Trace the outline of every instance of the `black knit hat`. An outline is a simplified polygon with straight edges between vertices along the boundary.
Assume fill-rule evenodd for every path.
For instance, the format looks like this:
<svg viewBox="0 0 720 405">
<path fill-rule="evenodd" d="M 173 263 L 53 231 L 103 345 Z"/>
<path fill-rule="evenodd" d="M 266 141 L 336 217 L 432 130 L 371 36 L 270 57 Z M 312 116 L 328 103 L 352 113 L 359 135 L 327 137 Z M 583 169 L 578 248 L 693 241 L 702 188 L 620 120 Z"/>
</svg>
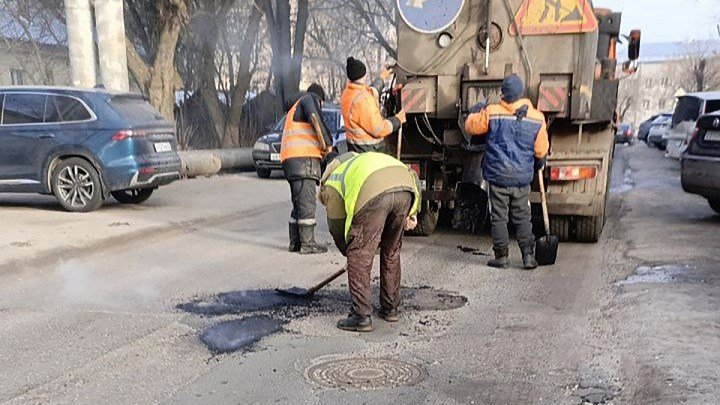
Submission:
<svg viewBox="0 0 720 405">
<path fill-rule="evenodd" d="M 324 102 L 326 99 L 326 95 L 324 90 L 322 86 L 316 83 L 312 83 L 307 89 L 307 92 L 315 94 L 320 100 L 320 101 Z"/>
<path fill-rule="evenodd" d="M 347 65 L 346 69 L 348 78 L 351 81 L 355 81 L 360 79 L 365 76 L 367 71 L 366 67 L 364 63 L 350 56 L 347 60 Z"/>
</svg>

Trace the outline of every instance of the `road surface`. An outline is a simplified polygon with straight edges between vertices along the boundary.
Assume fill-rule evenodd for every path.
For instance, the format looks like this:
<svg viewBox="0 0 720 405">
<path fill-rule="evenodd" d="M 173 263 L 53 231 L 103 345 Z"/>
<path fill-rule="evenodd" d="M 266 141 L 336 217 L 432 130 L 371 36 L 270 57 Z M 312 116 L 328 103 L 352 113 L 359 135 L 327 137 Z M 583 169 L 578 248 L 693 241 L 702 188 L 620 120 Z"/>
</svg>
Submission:
<svg viewBox="0 0 720 405">
<path fill-rule="evenodd" d="M 677 162 L 664 159 L 659 151 L 638 145 L 617 148 L 608 224 L 601 242 L 595 245 L 561 244 L 558 266 L 526 272 L 517 269 L 521 260 L 515 248 L 510 271 L 485 267 L 491 249 L 488 236 L 474 237 L 443 229 L 431 238 L 406 238 L 403 253 L 405 308 L 397 325 L 374 318 L 375 332 L 367 334 L 341 332 L 333 324 L 348 312 L 345 280 L 337 280 L 310 305 L 280 302 L 267 290 L 277 287 L 308 286 L 341 267 L 343 260 L 337 252 L 307 257 L 287 253 L 288 186 L 281 179 L 261 180 L 247 174 L 183 181 L 161 189 L 145 206 L 130 207 L 110 204 L 97 213 L 76 215 L 60 212 L 50 197 L 0 194 L 0 324 L 1 404 L 236 404 L 299 403 L 560 404 L 601 403 L 628 404 L 715 404 L 720 396 L 720 217 L 700 198 L 682 193 Z M 251 344 L 231 353 L 220 353 L 224 347 L 247 341 Z M 319 240 L 330 243 L 330 236 L 321 226 Z"/>
</svg>

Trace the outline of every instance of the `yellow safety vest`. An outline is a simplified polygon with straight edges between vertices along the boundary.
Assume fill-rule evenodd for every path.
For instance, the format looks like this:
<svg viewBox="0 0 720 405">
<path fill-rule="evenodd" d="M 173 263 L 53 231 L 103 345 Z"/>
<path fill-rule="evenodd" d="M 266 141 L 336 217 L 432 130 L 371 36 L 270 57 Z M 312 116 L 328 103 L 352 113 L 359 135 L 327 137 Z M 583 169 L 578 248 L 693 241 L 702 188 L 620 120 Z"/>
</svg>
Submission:
<svg viewBox="0 0 720 405">
<path fill-rule="evenodd" d="M 345 231 L 346 242 L 355 212 L 355 206 L 362 187 L 366 180 L 374 173 L 382 169 L 395 166 L 402 167 L 410 171 L 408 167 L 400 161 L 386 154 L 373 152 L 368 152 L 356 156 L 343 163 L 334 170 L 325 183 L 324 185 L 332 188 L 337 191 L 344 201 L 346 214 Z M 419 211 L 421 200 L 421 195 L 416 183 L 413 182 L 414 201 L 409 215 L 416 215 Z"/>
</svg>

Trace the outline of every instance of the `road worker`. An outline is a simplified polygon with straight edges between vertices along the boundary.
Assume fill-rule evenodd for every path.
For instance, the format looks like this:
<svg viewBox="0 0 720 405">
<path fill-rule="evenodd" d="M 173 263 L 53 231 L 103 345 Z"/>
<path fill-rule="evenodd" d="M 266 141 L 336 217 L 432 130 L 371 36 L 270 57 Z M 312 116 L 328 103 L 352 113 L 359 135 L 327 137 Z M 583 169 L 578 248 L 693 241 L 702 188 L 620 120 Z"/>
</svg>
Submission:
<svg viewBox="0 0 720 405">
<path fill-rule="evenodd" d="M 347 74 L 349 82 L 343 92 L 341 102 L 341 108 L 346 130 L 346 135 L 348 150 L 360 153 L 371 151 L 386 152 L 385 138 L 393 133 L 398 131 L 401 125 L 406 122 L 406 115 L 403 110 L 393 117 L 386 119 L 381 115 L 379 100 L 379 93 L 382 81 L 375 81 L 372 87 L 367 85 L 367 70 L 365 65 L 360 61 L 350 57 L 347 61 Z M 381 76 L 383 81 L 389 76 L 390 71 L 386 69 Z"/>
<path fill-rule="evenodd" d="M 327 248 L 315 242 L 316 210 L 316 187 L 321 177 L 321 159 L 332 149 L 333 139 L 322 117 L 322 105 L 325 99 L 325 92 L 319 84 L 312 84 L 293 106 L 288 111 L 282 136 L 281 159 L 286 178 L 290 186 L 293 207 L 289 225 L 290 251 L 305 254 L 325 253 Z"/>
<path fill-rule="evenodd" d="M 530 202 L 530 187 L 536 171 L 544 167 L 545 161 L 549 148 L 548 134 L 543 114 L 535 109 L 529 99 L 522 98 L 524 91 L 524 83 L 517 75 L 511 75 L 502 82 L 501 103 L 487 106 L 481 103 L 471 108 L 471 113 L 466 122 L 466 131 L 472 136 L 486 136 L 486 149 L 483 164 L 483 176 L 489 184 L 489 199 L 491 207 L 491 230 L 495 258 L 488 262 L 489 266 L 499 268 L 509 268 L 509 240 L 508 223 L 510 217 L 514 225 L 523 260 L 523 267 L 528 270 L 537 268 L 535 257 L 535 240 L 532 228 Z"/>
<path fill-rule="evenodd" d="M 348 285 L 352 298 L 352 309 L 347 319 L 340 320 L 337 325 L 341 330 L 366 332 L 373 331 L 372 321 L 371 272 L 376 249 L 380 248 L 380 307 L 379 316 L 388 322 L 397 322 L 400 299 L 400 278 L 401 272 L 400 253 L 404 231 L 414 229 L 417 224 L 417 214 L 421 203 L 420 184 L 417 175 L 402 162 L 386 154 L 371 152 L 360 154 L 349 152 L 338 157 L 329 163 L 321 181 L 320 201 L 326 206 L 329 229 L 338 248 L 347 258 Z"/>
</svg>

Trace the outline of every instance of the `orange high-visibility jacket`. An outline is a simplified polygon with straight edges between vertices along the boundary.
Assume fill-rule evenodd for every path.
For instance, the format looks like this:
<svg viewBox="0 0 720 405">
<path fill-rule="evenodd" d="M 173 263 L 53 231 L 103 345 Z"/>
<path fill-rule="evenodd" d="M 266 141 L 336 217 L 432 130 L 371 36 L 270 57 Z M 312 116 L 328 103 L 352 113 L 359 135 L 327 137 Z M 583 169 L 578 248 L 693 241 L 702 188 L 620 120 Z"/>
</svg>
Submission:
<svg viewBox="0 0 720 405">
<path fill-rule="evenodd" d="M 281 152 L 281 161 L 283 162 L 288 159 L 293 158 L 315 158 L 322 159 L 323 155 L 323 149 L 313 125 L 305 122 L 296 122 L 294 119 L 296 111 L 302 100 L 301 97 L 287 113 L 285 124 L 282 137 Z"/>
<path fill-rule="evenodd" d="M 379 102 L 369 86 L 349 82 L 343 92 L 341 103 L 341 109 L 346 129 L 347 144 L 355 150 L 363 151 L 374 150 L 381 145 L 386 137 L 396 131 L 400 126 L 399 120 L 394 117 L 384 119 L 380 111 Z"/>
</svg>

